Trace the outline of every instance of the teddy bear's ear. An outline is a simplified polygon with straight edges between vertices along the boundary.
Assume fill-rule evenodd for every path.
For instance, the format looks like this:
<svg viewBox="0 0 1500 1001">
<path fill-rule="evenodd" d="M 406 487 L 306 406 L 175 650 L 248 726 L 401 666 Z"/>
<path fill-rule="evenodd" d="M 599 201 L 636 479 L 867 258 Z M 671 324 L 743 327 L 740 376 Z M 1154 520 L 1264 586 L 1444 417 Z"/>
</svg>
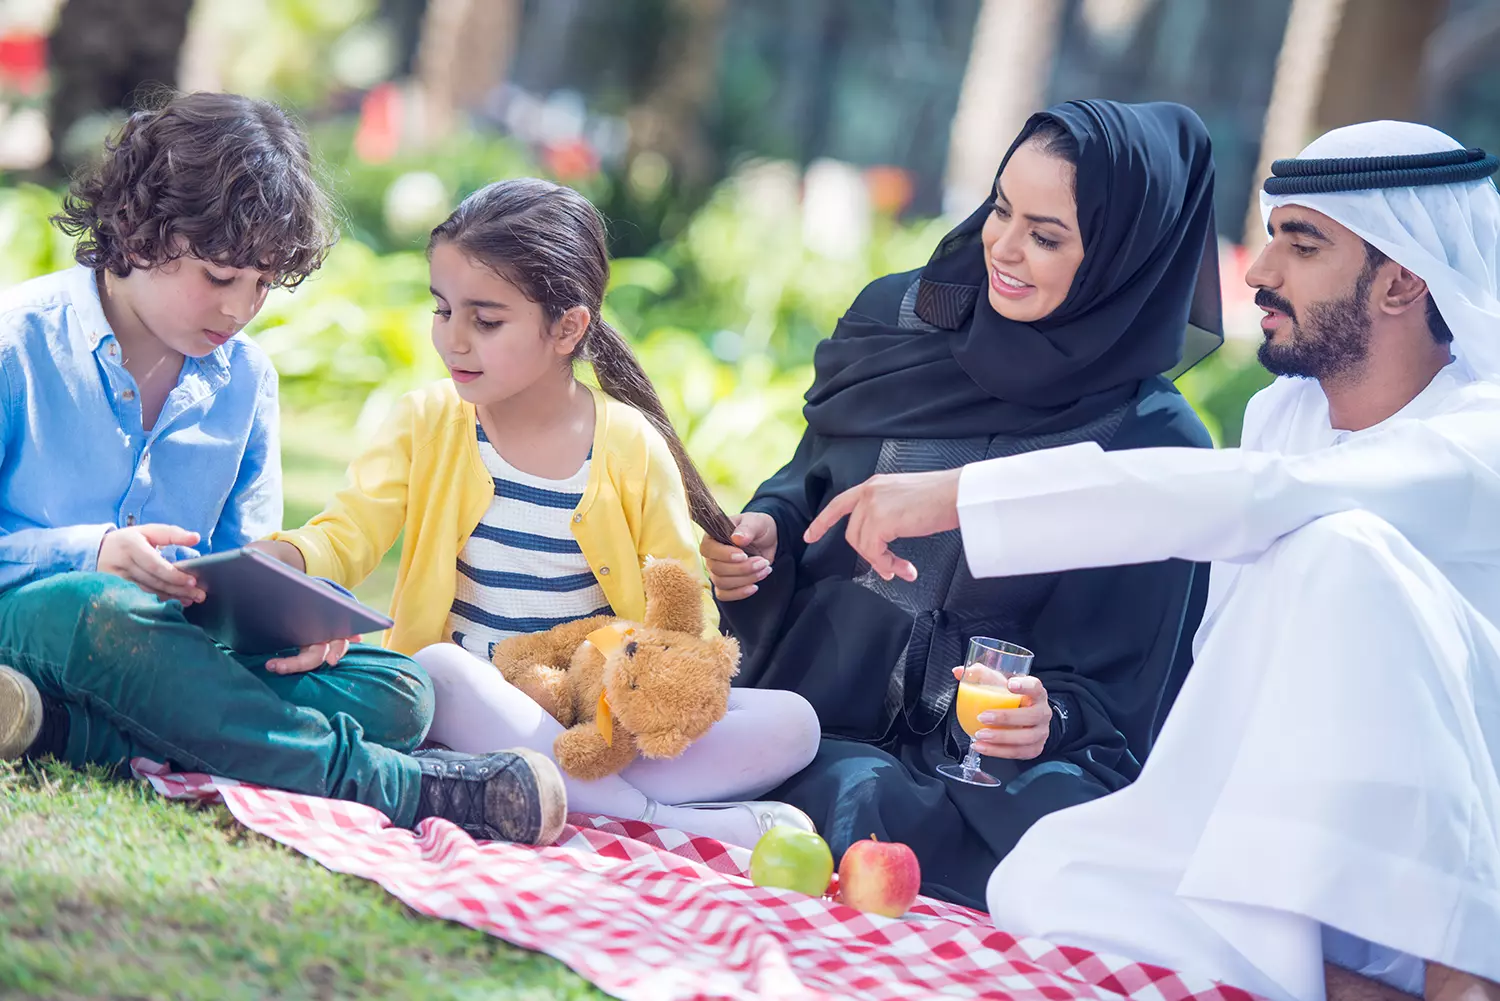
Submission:
<svg viewBox="0 0 1500 1001">
<path fill-rule="evenodd" d="M 642 581 L 646 598 L 644 624 L 653 628 L 692 634 L 702 632 L 704 583 L 678 559 L 655 559 L 642 570 Z"/>
<path fill-rule="evenodd" d="M 717 665 L 723 670 L 725 677 L 732 678 L 738 674 L 741 655 L 740 647 L 736 639 L 730 636 L 718 635 L 712 641 Z"/>
</svg>

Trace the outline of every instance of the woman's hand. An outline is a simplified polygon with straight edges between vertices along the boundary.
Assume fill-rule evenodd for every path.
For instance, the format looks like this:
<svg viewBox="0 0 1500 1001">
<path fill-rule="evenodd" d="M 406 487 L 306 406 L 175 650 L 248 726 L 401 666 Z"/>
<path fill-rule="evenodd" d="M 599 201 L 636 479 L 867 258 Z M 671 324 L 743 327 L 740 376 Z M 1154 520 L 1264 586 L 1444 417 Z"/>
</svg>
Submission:
<svg viewBox="0 0 1500 1001">
<path fill-rule="evenodd" d="M 305 557 L 295 545 L 283 541 L 259 540 L 248 544 L 246 548 L 258 550 L 299 571 L 305 573 L 306 569 Z"/>
<path fill-rule="evenodd" d="M 747 512 L 731 517 L 735 530 L 732 537 L 735 545 L 725 545 L 705 536 L 699 547 L 717 598 L 721 601 L 736 601 L 753 595 L 758 589 L 758 583 L 771 572 L 778 541 L 777 524 L 772 516 L 759 512 Z"/>
<path fill-rule="evenodd" d="M 301 649 L 297 655 L 285 658 L 277 658 L 267 661 L 264 666 L 267 671 L 278 674 L 292 674 L 305 673 L 326 665 L 335 666 L 347 652 L 351 644 L 360 641 L 360 637 L 356 636 L 324 643 L 312 644 Z"/>
<path fill-rule="evenodd" d="M 971 675 L 977 671 L 994 677 L 986 677 L 983 683 L 1005 688 L 1022 696 L 1022 706 L 1014 709 L 989 710 L 979 714 L 979 721 L 986 727 L 974 735 L 973 748 L 982 755 L 1019 760 L 1032 760 L 1042 753 L 1048 738 L 1053 715 L 1046 691 L 1040 679 L 1030 676 L 1007 677 L 982 667 L 968 669 Z M 965 667 L 954 667 L 955 678 L 965 678 Z"/>
<path fill-rule="evenodd" d="M 158 548 L 169 546 L 193 547 L 199 542 L 199 534 L 174 526 L 162 524 L 148 524 L 110 530 L 104 535 L 97 558 L 97 570 L 120 577 L 155 595 L 162 601 L 177 600 L 186 606 L 204 600 L 205 594 L 198 586 L 195 578 L 178 569 L 161 555 Z"/>
</svg>

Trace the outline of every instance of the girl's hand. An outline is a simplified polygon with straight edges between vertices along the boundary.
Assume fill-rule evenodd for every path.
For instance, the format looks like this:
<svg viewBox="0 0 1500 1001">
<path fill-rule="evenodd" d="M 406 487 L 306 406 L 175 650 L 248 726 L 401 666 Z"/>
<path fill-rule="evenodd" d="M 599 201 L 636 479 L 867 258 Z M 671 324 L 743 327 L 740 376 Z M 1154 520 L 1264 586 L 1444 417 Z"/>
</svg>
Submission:
<svg viewBox="0 0 1500 1001">
<path fill-rule="evenodd" d="M 758 512 L 747 512 L 731 517 L 736 529 L 733 536 L 734 546 L 723 545 L 705 536 L 699 547 L 717 598 L 721 601 L 740 600 L 756 593 L 759 582 L 770 573 L 776 550 L 778 537 L 776 521 L 769 515 Z"/>
<path fill-rule="evenodd" d="M 295 545 L 283 541 L 261 540 L 247 544 L 246 548 L 258 550 L 301 572 L 306 573 L 306 563 L 302 553 Z"/>
<path fill-rule="evenodd" d="M 1022 706 L 1014 709 L 989 710 L 979 714 L 979 721 L 986 727 L 974 735 L 973 747 L 979 753 L 987 756 L 1020 760 L 1033 760 L 1042 753 L 1049 735 L 1053 715 L 1046 691 L 1040 679 L 1030 676 L 1011 677 L 1007 680 L 1000 673 L 977 668 L 994 678 L 985 677 L 984 683 L 999 685 L 1003 683 L 1008 690 L 1022 696 Z M 961 679 L 965 674 L 964 667 L 954 667 L 954 676 Z"/>
<path fill-rule="evenodd" d="M 271 659 L 265 663 L 265 670 L 278 674 L 292 674 L 305 673 L 316 669 L 324 665 L 336 665 L 347 652 L 352 643 L 359 642 L 360 638 L 356 636 L 324 643 L 313 644 L 302 648 L 298 654 L 292 657 Z"/>
<path fill-rule="evenodd" d="M 200 538 L 199 534 L 174 526 L 162 524 L 148 524 L 110 530 L 105 534 L 97 557 L 97 569 L 101 572 L 115 575 L 133 583 L 163 600 L 177 600 L 186 606 L 204 600 L 205 594 L 198 586 L 194 577 L 178 569 L 160 554 L 159 548 L 172 545 L 190 547 L 196 545 Z"/>
</svg>

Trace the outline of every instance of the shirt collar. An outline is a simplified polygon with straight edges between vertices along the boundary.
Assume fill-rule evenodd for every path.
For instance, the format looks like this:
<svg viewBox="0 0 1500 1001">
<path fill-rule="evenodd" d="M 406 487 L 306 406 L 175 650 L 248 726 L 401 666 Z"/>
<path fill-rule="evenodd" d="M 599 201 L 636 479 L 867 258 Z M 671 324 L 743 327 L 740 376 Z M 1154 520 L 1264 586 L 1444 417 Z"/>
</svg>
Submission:
<svg viewBox="0 0 1500 1001">
<path fill-rule="evenodd" d="M 113 339 L 114 333 L 104 314 L 95 271 L 83 265 L 78 265 L 70 270 L 68 281 L 71 305 L 78 320 L 90 351 L 97 351 L 105 339 Z"/>
<path fill-rule="evenodd" d="M 114 342 L 117 338 L 104 313 L 96 271 L 82 265 L 70 269 L 68 282 L 71 303 L 90 352 L 97 353 L 106 342 Z M 185 371 L 199 370 L 211 376 L 226 377 L 229 370 L 229 345 L 232 341 L 216 348 L 206 356 L 185 359 Z"/>
</svg>

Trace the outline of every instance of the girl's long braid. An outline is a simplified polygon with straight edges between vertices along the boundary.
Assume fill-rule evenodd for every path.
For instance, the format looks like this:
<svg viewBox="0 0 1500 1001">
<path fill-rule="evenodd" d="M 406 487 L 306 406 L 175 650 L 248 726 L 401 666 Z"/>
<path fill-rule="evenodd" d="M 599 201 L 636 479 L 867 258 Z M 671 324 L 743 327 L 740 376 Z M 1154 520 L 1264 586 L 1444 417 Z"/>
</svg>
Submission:
<svg viewBox="0 0 1500 1001">
<path fill-rule="evenodd" d="M 666 440 L 683 479 L 693 520 L 714 540 L 732 546 L 733 524 L 720 506 L 687 452 L 669 419 L 654 387 L 623 337 L 608 324 L 599 319 L 593 326 L 583 345 L 584 356 L 591 361 L 602 391 L 640 411 Z"/>
</svg>

